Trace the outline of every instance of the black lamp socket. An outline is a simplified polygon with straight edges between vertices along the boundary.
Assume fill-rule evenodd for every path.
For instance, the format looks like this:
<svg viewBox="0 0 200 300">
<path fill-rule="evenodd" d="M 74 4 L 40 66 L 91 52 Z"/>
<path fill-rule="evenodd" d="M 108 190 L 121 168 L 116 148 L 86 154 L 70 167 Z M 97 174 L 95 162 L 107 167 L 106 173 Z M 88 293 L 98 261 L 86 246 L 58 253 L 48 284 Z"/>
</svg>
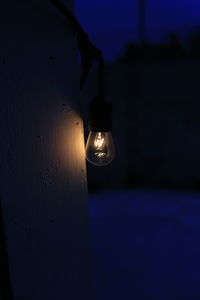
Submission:
<svg viewBox="0 0 200 300">
<path fill-rule="evenodd" d="M 90 102 L 89 113 L 89 127 L 90 131 L 99 132 L 110 132 L 112 129 L 112 103 L 104 100 L 105 99 L 99 99 L 99 96 L 97 96 Z"/>
</svg>

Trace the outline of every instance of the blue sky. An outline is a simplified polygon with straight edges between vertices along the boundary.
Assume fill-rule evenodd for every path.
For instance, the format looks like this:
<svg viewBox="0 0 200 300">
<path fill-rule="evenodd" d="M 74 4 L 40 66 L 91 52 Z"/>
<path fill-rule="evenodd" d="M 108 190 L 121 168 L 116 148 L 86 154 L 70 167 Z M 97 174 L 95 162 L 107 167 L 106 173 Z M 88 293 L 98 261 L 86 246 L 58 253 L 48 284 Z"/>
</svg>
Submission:
<svg viewBox="0 0 200 300">
<path fill-rule="evenodd" d="M 137 41 L 138 37 L 138 13 L 138 0 L 75 0 L 76 8 L 76 14 L 82 24 L 90 36 L 92 41 L 103 50 L 107 59 L 112 60 L 119 54 L 128 40 L 132 40 Z M 200 23 L 200 0 L 147 0 L 147 13 L 148 35 L 149 40 L 153 42 L 158 41 L 165 40 L 167 31 L 173 30 L 177 32 L 182 38 L 186 37 L 190 29 L 199 25 Z"/>
</svg>

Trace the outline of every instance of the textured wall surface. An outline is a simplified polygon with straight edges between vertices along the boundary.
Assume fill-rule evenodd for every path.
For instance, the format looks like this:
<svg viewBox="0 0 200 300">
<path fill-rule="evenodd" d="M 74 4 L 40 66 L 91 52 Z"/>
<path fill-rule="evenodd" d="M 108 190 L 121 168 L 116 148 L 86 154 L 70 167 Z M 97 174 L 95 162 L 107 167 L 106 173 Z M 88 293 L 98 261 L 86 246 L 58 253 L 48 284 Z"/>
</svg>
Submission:
<svg viewBox="0 0 200 300">
<path fill-rule="evenodd" d="M 79 72 L 76 62 L 76 41 L 67 20 L 47 1 L 38 1 L 11 0 L 2 3 L 0 14 L 2 24 L 0 30 L 1 41 L 0 56 L 0 175 L 1 182 L 0 190 L 5 221 L 11 277 L 15 300 L 21 300 L 90 299 L 89 292 L 90 285 L 89 258 L 89 246 L 87 212 L 87 195 L 83 132 L 82 121 L 78 112 L 79 84 Z M 69 8 L 73 8 L 73 1 L 68 1 Z"/>
</svg>

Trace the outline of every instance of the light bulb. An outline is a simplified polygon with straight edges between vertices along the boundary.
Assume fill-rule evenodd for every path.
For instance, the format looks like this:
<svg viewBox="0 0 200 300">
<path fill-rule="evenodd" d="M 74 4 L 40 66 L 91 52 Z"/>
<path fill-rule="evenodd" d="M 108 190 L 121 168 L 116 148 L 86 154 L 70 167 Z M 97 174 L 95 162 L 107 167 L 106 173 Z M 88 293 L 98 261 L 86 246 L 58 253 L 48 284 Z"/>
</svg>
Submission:
<svg viewBox="0 0 200 300">
<path fill-rule="evenodd" d="M 115 153 L 115 149 L 111 132 L 100 132 L 90 131 L 86 146 L 86 157 L 88 161 L 94 165 L 99 166 L 105 166 L 112 162 L 114 158 Z"/>
<path fill-rule="evenodd" d="M 90 102 L 89 113 L 89 134 L 88 139 L 86 145 L 86 157 L 89 162 L 96 166 L 105 166 L 112 162 L 114 158 L 115 154 L 115 149 L 111 133 L 112 127 L 112 106 L 111 102 L 105 101 L 100 93 Z"/>
</svg>

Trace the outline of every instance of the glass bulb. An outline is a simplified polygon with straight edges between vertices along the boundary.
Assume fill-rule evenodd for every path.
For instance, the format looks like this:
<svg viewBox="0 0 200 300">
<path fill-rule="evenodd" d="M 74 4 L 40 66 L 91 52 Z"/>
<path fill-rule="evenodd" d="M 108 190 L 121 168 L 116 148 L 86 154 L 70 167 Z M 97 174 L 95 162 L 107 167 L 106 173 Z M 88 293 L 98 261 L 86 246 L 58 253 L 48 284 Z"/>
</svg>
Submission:
<svg viewBox="0 0 200 300">
<path fill-rule="evenodd" d="M 114 158 L 115 153 L 115 149 L 112 136 L 110 132 L 98 132 L 90 131 L 86 146 L 86 157 L 88 161 L 94 165 L 99 166 L 105 166 L 112 162 Z"/>
</svg>

